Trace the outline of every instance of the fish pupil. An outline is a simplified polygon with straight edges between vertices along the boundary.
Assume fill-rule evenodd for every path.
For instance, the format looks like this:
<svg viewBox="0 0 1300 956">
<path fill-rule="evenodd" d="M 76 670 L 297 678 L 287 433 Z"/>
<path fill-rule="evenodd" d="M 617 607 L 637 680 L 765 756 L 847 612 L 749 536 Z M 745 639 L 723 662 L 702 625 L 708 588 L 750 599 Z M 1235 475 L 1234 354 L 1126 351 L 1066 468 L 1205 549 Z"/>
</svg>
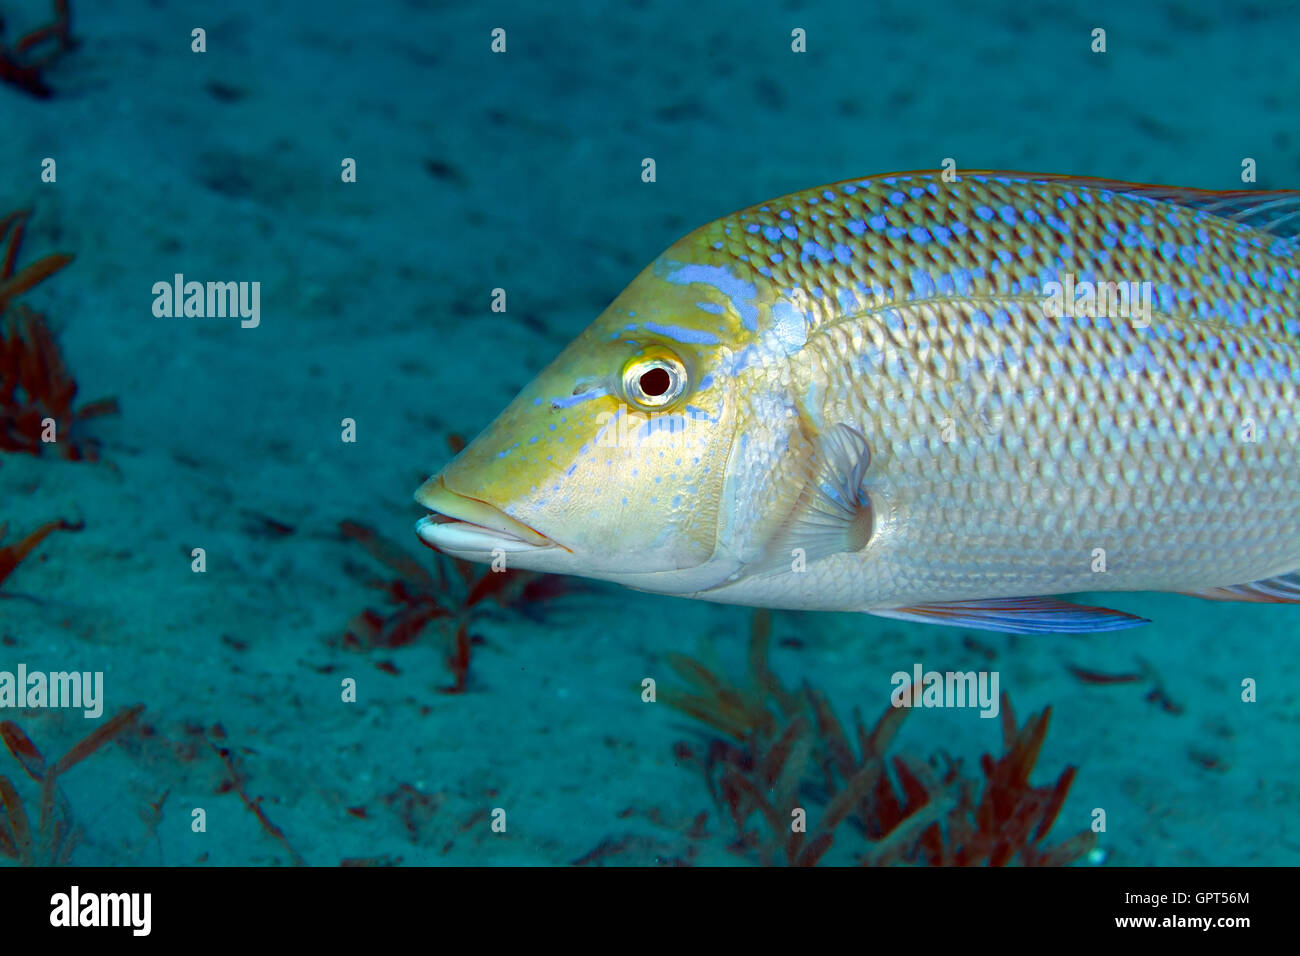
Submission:
<svg viewBox="0 0 1300 956">
<path fill-rule="evenodd" d="M 671 377 L 666 369 L 660 368 L 654 368 L 647 371 L 640 376 L 639 383 L 641 389 L 644 394 L 651 397 L 657 397 L 666 394 L 671 386 Z"/>
</svg>

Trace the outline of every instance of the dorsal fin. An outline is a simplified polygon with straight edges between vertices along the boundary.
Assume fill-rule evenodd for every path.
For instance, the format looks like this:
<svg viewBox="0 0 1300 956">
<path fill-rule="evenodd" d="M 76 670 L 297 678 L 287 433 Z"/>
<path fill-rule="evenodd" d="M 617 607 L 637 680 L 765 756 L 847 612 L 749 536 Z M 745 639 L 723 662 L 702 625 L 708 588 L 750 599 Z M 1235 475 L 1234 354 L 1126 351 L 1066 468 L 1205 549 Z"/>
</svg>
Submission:
<svg viewBox="0 0 1300 956">
<path fill-rule="evenodd" d="M 1196 207 L 1237 222 L 1241 222 L 1283 238 L 1294 239 L 1300 237 L 1300 191 L 1246 192 L 1222 194 L 1224 198 Z"/>
</svg>

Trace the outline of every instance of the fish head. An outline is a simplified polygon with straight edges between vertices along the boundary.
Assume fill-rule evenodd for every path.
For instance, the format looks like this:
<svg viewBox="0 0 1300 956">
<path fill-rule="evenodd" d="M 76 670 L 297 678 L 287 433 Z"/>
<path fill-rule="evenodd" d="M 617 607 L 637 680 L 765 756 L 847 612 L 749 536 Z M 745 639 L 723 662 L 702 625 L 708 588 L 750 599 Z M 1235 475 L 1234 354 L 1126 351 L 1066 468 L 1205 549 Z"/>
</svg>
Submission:
<svg viewBox="0 0 1300 956">
<path fill-rule="evenodd" d="M 731 289 L 671 279 L 682 270 L 670 251 L 645 270 L 582 334 L 562 351 L 459 455 L 418 489 L 415 499 L 433 513 L 419 522 L 416 532 L 428 546 L 460 558 L 488 562 L 503 556 L 507 567 L 599 578 L 662 593 L 688 593 L 716 586 L 736 569 L 718 541 L 725 521 L 724 482 L 737 431 L 733 366 L 734 348 L 746 332 Z"/>
</svg>

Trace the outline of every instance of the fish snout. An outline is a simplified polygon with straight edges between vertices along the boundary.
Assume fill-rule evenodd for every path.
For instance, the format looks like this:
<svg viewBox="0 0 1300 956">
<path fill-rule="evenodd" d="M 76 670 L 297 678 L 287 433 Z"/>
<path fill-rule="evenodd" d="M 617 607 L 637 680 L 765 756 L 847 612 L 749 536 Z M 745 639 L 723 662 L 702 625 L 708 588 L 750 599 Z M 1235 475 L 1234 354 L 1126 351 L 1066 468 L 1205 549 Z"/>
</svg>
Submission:
<svg viewBox="0 0 1300 956">
<path fill-rule="evenodd" d="M 437 475 L 427 480 L 415 493 L 415 500 L 433 513 L 419 520 L 416 526 L 417 534 L 423 542 L 437 550 L 469 558 L 486 556 L 499 549 L 508 553 L 529 552 L 558 547 L 557 543 L 487 502 L 448 489 L 442 475 Z"/>
</svg>

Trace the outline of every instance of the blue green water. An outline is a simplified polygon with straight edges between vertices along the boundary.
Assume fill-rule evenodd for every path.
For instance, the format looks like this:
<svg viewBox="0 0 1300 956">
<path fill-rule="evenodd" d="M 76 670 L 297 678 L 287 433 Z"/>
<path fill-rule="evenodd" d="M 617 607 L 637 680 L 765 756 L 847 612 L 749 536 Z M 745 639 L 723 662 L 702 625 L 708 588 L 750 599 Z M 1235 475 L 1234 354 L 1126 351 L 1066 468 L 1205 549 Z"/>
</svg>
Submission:
<svg viewBox="0 0 1300 956">
<path fill-rule="evenodd" d="M 446 694 L 448 636 L 436 622 L 408 645 L 359 651 L 343 639 L 355 614 L 392 607 L 366 580 L 382 571 L 338 525 L 348 519 L 371 526 L 429 569 L 434 558 L 414 539 L 412 490 L 447 459 L 449 434 L 472 436 L 657 254 L 690 229 L 740 207 L 816 184 L 955 161 L 958 168 L 1020 169 L 1217 189 L 1238 189 L 1248 160 L 1261 190 L 1299 187 L 1297 4 L 727 3 L 541 4 L 146 3 L 74 4 L 79 46 L 49 67 L 50 100 L 0 85 L 0 209 L 33 208 L 19 265 L 61 250 L 76 261 L 22 298 L 57 328 L 82 401 L 116 395 L 121 414 L 85 424 L 102 443 L 101 464 L 0 454 L 0 519 L 13 539 L 54 518 L 85 519 L 84 531 L 54 534 L 0 588 L 0 669 L 103 672 L 103 717 L 44 707 L 5 712 L 51 760 L 115 712 L 143 703 L 137 723 L 64 778 L 71 816 L 84 830 L 69 859 L 87 865 L 334 864 L 349 858 L 420 864 L 568 864 L 609 846 L 604 862 L 744 864 L 702 775 L 679 760 L 673 743 L 696 738 L 692 721 L 641 696 L 644 678 L 672 685 L 666 654 L 700 654 L 704 638 L 728 671 L 742 668 L 750 612 L 597 586 L 528 607 L 476 614 L 466 693 Z M 1108 821 L 1090 865 L 1292 864 L 1300 857 L 1297 610 L 1131 593 L 1105 602 L 1154 621 L 1140 630 L 1084 637 L 1007 638 L 837 614 L 776 614 L 773 667 L 785 684 L 822 687 L 839 713 L 879 714 L 896 670 L 995 668 L 1019 715 L 1054 708 L 1036 783 L 1078 766 L 1056 837 Z M 969 710 L 922 711 L 908 717 L 895 747 L 923 759 L 943 749 L 976 773 L 979 753 L 1000 749 L 998 723 Z M 154 286 L 186 280 L 261 283 L 257 327 L 232 318 L 156 315 Z M 4 3 L 9 41 L 44 22 L 45 3 Z M 1080 683 L 1069 667 L 1142 678 L 1112 686 Z M 0 773 L 34 792 L 16 761 L 0 749 Z M 240 786 L 284 835 L 278 840 L 238 796 Z M 510 295 L 506 314 L 490 309 L 496 288 Z"/>
</svg>

